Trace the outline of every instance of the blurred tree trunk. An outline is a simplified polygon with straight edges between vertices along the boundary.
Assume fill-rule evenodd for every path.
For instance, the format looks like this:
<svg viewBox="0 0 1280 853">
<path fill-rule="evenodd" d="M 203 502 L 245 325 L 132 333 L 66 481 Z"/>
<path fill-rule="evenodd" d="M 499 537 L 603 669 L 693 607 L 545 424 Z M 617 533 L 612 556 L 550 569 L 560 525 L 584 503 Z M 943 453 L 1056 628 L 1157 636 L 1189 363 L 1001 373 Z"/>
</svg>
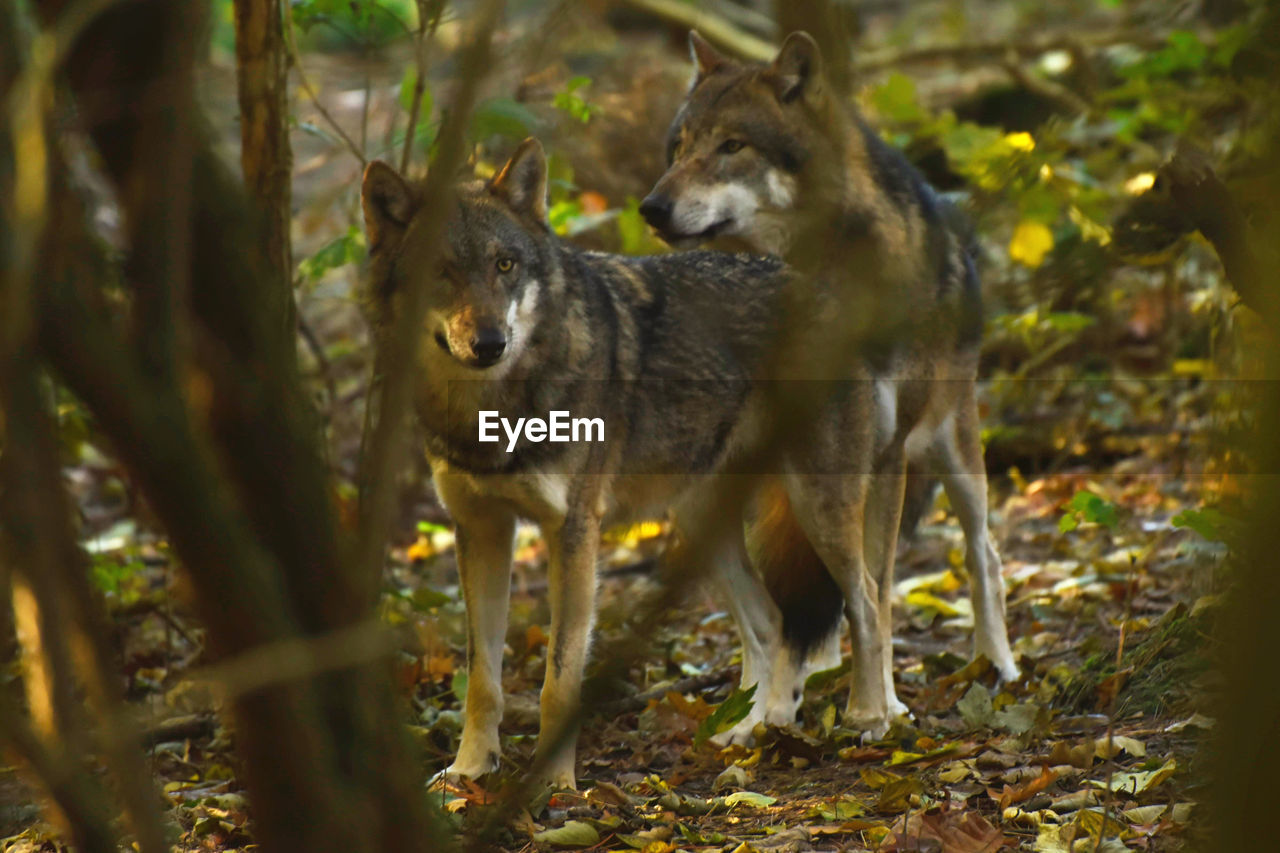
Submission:
<svg viewBox="0 0 1280 853">
<path fill-rule="evenodd" d="M 1251 816 L 1268 814 L 1274 807 L 1276 767 L 1280 767 L 1280 689 L 1269 664 L 1280 656 L 1280 567 L 1277 563 L 1280 545 L 1280 441 L 1280 345 L 1275 338 L 1280 322 L 1280 216 L 1272 203 L 1280 194 L 1280 93 L 1274 86 L 1274 65 L 1280 58 L 1280 1 L 1268 0 L 1255 23 L 1254 36 L 1240 52 L 1248 55 L 1241 67 L 1248 68 L 1258 89 L 1269 94 L 1264 126 L 1255 131 L 1262 144 L 1257 156 L 1248 159 L 1249 196 L 1257 201 L 1250 222 L 1236 224 L 1247 233 L 1235 235 L 1230 247 L 1247 256 L 1226 269 L 1254 277 L 1236 289 L 1251 296 L 1248 304 L 1266 320 L 1271 335 L 1265 344 L 1265 381 L 1258 383 L 1259 415 L 1250 451 L 1256 476 L 1241 477 L 1249 508 L 1250 526 L 1231 577 L 1215 651 L 1226 685 L 1218 699 L 1217 722 L 1205 753 L 1214 776 L 1205 789 L 1210 819 L 1201 849 L 1231 853 L 1268 847 Z"/>
<path fill-rule="evenodd" d="M 31 5 L 49 33 L 75 33 L 74 41 L 55 41 L 57 67 L 76 103 L 77 124 L 95 148 L 121 208 L 128 262 L 117 270 L 103 255 L 76 194 L 61 180 L 47 181 L 39 240 L 30 240 L 40 287 L 25 288 L 7 276 L 0 302 L 30 304 L 25 346 L 79 396 L 165 528 L 193 587 L 234 713 L 236 742 L 253 806 L 255 836 L 262 850 L 367 851 L 432 849 L 445 838 L 430 819 L 419 773 L 391 687 L 382 635 L 371 610 L 349 543 L 339 529 L 307 395 L 298 377 L 292 325 L 282 326 L 281 307 L 289 298 L 287 271 L 257 227 L 244 191 L 220 158 L 195 103 L 193 57 L 205 4 L 149 0 L 107 6 L 73 24 L 67 19 L 83 10 L 72 0 L 39 0 Z M 67 171 L 57 140 L 30 121 L 14 130 L 32 145 L 22 160 L 9 150 L 0 173 L 39 169 L 58 179 Z M 106 283 L 122 282 L 130 298 L 106 298 Z M 74 536 L 62 534 L 32 540 L 74 547 Z M 25 369 L 12 389 L 30 389 L 31 371 Z M 105 751 L 119 774 L 129 762 Z M 66 494 L 41 498 L 40 507 L 51 508 Z"/>
<path fill-rule="evenodd" d="M 775 12 L 780 38 L 796 30 L 804 30 L 814 37 L 822 51 L 825 72 L 829 81 L 839 95 L 848 96 L 852 90 L 852 64 L 851 57 L 852 39 L 857 31 L 857 13 L 850 3 L 835 0 L 775 0 Z"/>
<path fill-rule="evenodd" d="M 296 325 L 296 307 L 293 296 L 293 268 L 290 237 L 292 156 L 289 138 L 288 61 L 284 32 L 285 10 L 281 0 L 234 0 L 238 94 L 241 126 L 241 163 L 246 186 L 251 198 L 256 199 L 263 217 L 260 233 L 272 272 L 268 311 L 284 334 L 293 337 Z"/>
</svg>

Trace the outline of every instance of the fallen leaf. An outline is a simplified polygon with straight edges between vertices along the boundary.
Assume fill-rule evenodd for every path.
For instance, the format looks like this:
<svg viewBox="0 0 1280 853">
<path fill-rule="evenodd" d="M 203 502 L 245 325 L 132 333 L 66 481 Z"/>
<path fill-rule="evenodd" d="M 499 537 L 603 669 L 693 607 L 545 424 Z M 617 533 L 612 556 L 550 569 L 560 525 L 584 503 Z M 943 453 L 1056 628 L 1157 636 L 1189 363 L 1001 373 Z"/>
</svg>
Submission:
<svg viewBox="0 0 1280 853">
<path fill-rule="evenodd" d="M 880 851 L 915 851 L 938 850 L 942 853 L 992 853 L 1012 843 L 1003 832 L 977 813 L 955 809 L 951 810 L 935 810 L 910 818 L 904 830 L 891 835 L 881 847 Z M 924 846 L 920 841 L 932 841 L 934 846 Z"/>
<path fill-rule="evenodd" d="M 600 842 L 599 832 L 591 824 L 580 821 L 572 820 L 558 828 L 545 830 L 534 834 L 532 839 L 536 842 L 550 844 L 557 847 L 578 848 L 590 847 Z"/>
<path fill-rule="evenodd" d="M 757 808 L 761 808 L 769 806 L 777 802 L 776 798 L 750 791 L 741 791 L 726 796 L 724 799 L 724 804 L 729 807 L 733 807 L 742 804 Z"/>
<path fill-rule="evenodd" d="M 876 810 L 882 813 L 896 813 L 904 811 L 912 805 L 911 798 L 922 793 L 924 789 L 921 781 L 913 776 L 894 780 L 888 783 L 881 789 L 879 798 L 876 805 Z"/>
<path fill-rule="evenodd" d="M 998 804 L 1001 810 L 1011 805 L 1022 802 L 1043 791 L 1057 780 L 1058 776 L 1050 767 L 1044 767 L 1039 775 L 1024 785 L 1016 787 L 1006 785 L 1001 793 L 997 793 L 992 789 L 988 789 L 988 793 Z"/>
<path fill-rule="evenodd" d="M 1146 748 L 1142 742 L 1128 736 L 1112 736 L 1109 746 L 1107 737 L 1098 738 L 1095 743 L 1095 749 L 1097 757 L 1106 760 L 1114 757 L 1122 752 L 1138 758 L 1146 757 Z"/>
<path fill-rule="evenodd" d="M 995 715 L 990 691 L 984 686 L 975 682 L 957 703 L 956 707 L 961 716 L 969 727 L 975 729 L 988 727 L 992 722 Z"/>
<path fill-rule="evenodd" d="M 1081 769 L 1088 769 L 1092 767 L 1096 751 L 1095 743 L 1085 742 L 1073 746 L 1066 741 L 1057 741 L 1050 753 L 1047 760 L 1050 765 L 1069 765 Z"/>
<path fill-rule="evenodd" d="M 1146 771 L 1139 771 L 1114 774 L 1111 778 L 1109 786 L 1106 781 L 1090 782 L 1098 787 L 1105 789 L 1109 787 L 1112 791 L 1137 796 L 1161 784 L 1173 775 L 1177 768 L 1176 760 L 1171 758 L 1157 769 Z"/>
</svg>

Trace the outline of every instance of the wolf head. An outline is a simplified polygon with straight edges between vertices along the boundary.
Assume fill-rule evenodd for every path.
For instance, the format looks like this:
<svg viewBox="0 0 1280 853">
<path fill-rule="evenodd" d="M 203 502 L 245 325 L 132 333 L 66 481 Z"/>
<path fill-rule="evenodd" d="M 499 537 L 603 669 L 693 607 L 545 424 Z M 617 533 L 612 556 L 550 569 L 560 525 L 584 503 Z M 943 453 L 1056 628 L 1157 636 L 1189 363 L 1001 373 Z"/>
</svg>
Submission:
<svg viewBox="0 0 1280 853">
<path fill-rule="evenodd" d="M 421 221 L 434 212 L 420 210 L 419 191 L 385 163 L 374 161 L 364 171 L 362 201 L 375 287 L 388 298 L 410 283 L 426 288 L 428 358 L 446 358 L 474 371 L 500 370 L 518 359 L 532 336 L 538 302 L 554 273 L 554 245 L 546 208 L 547 170 L 544 150 L 535 139 L 527 139 L 492 180 L 458 186 L 440 263 L 427 268 L 422 262 Z"/>
<path fill-rule="evenodd" d="M 740 64 L 720 54 L 695 31 L 688 37 L 695 70 L 690 91 L 669 131 L 667 149 L 669 168 L 640 206 L 643 216 L 667 241 L 677 245 L 695 243 L 718 237 L 733 237 L 755 251 L 782 253 L 789 243 L 794 226 L 790 214 L 796 207 L 814 159 L 834 159 L 829 136 L 823 133 L 832 99 L 822 73 L 822 57 L 816 42 L 803 31 L 790 34 L 772 63 L 767 65 Z"/>
</svg>

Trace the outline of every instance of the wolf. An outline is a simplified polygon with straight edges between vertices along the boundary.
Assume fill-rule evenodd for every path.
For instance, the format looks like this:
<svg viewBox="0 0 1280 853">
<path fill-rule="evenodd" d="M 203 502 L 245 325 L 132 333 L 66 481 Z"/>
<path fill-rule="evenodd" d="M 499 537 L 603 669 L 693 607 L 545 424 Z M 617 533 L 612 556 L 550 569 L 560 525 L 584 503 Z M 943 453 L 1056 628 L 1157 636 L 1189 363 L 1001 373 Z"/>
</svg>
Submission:
<svg viewBox="0 0 1280 853">
<path fill-rule="evenodd" d="M 703 244 L 774 254 L 803 272 L 796 283 L 828 303 L 829 315 L 804 333 L 849 342 L 861 359 L 863 380 L 854 391 L 859 434 L 841 445 L 860 456 L 852 467 L 871 476 L 840 478 L 840 499 L 829 506 L 778 506 L 756 521 L 766 541 L 793 543 L 781 557 L 764 552 L 758 559 L 791 561 L 785 573 L 761 567 L 766 576 L 789 578 L 790 587 L 809 585 L 810 594 L 791 597 L 794 603 L 843 591 L 853 644 L 853 689 L 847 714 L 856 723 L 880 730 L 888 717 L 905 710 L 893 689 L 890 603 L 896 538 L 908 483 L 939 476 L 963 529 L 975 620 L 973 653 L 987 656 L 1003 679 L 1015 679 L 1019 672 L 1009 644 L 1001 563 L 987 525 L 988 492 L 975 391 L 981 324 L 980 292 L 971 237 L 963 221 L 896 149 L 884 142 L 851 105 L 836 96 L 824 76 L 821 51 L 808 33 L 792 32 L 770 64 L 738 63 L 721 54 L 695 31 L 688 36 L 694 69 L 690 88 L 668 131 L 668 168 L 639 207 L 647 222 L 674 247 Z M 826 627 L 803 608 L 781 614 L 784 638 L 803 651 Z M 770 673 L 774 679 L 793 680 L 797 669 L 793 662 Z"/>
<path fill-rule="evenodd" d="M 468 685 L 459 754 L 444 774 L 475 778 L 497 769 L 500 758 L 499 727 L 503 709 L 500 675 L 507 616 L 514 529 L 519 517 L 539 524 L 548 543 L 551 617 L 549 650 L 542 694 L 538 761 L 548 782 L 570 789 L 575 784 L 573 737 L 556 736 L 573 732 L 595 609 L 595 565 L 601 526 L 672 512 L 677 531 L 724 530 L 707 552 L 753 644 L 749 665 L 757 667 L 769 639 L 769 594 L 763 578 L 746 564 L 742 520 L 726 525 L 713 520 L 725 483 L 755 481 L 740 470 L 767 433 L 768 397 L 761 385 L 790 273 L 778 259 L 716 252 L 691 252 L 636 258 L 582 251 L 557 240 L 547 221 L 547 161 L 537 140 L 526 140 L 492 180 L 460 183 L 447 225 L 442 264 L 423 267 L 421 221 L 440 212 L 421 210 L 421 188 L 382 162 L 372 162 L 363 176 L 362 203 L 369 248 L 370 289 L 385 315 L 408 286 L 422 287 L 428 309 L 415 359 L 415 403 L 437 492 L 456 524 L 457 555 L 467 615 Z M 485 440 L 485 426 L 545 420 L 601 422 L 589 441 L 552 442 L 529 427 L 508 430 L 502 441 Z"/>
</svg>

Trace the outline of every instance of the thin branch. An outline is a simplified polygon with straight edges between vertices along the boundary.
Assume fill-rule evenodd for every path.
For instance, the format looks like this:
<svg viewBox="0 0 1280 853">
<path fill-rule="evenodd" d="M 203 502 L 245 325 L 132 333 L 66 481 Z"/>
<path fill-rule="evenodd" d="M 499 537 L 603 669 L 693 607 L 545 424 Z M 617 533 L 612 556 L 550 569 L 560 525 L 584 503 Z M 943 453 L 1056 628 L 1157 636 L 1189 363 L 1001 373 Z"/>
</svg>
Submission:
<svg viewBox="0 0 1280 853">
<path fill-rule="evenodd" d="M 623 0 L 627 5 L 679 26 L 698 30 L 705 37 L 719 47 L 745 59 L 761 62 L 771 60 L 776 52 L 776 46 L 771 42 L 753 35 L 720 16 L 703 10 L 698 5 L 675 0 Z"/>
<path fill-rule="evenodd" d="M 407 175 L 417 128 L 422 101 L 425 92 L 427 71 L 426 50 L 426 38 L 435 32 L 444 9 L 446 0 L 417 0 L 419 22 L 415 37 L 414 51 L 415 65 L 415 83 L 410 107 L 408 123 L 401 157 L 400 172 Z"/>
<path fill-rule="evenodd" d="M 300 84 L 323 119 L 337 135 L 351 154 L 360 162 L 362 169 L 367 163 L 367 159 L 362 151 L 323 105 L 304 70 L 296 41 L 292 16 L 288 15 L 284 28 L 286 44 L 291 62 L 297 74 Z"/>
<path fill-rule="evenodd" d="M 1167 43 L 1168 32 L 1132 28 L 1123 28 L 1103 33 L 1091 34 L 1068 33 L 1008 40 L 992 40 L 911 48 L 858 51 L 853 58 L 853 69 L 856 74 L 864 74 L 907 65 L 943 61 L 964 64 L 1003 62 L 1010 51 L 1024 58 L 1032 58 L 1057 50 L 1076 51 L 1082 48 L 1095 50 L 1118 44 L 1130 44 L 1141 47 L 1157 47 Z M 772 61 L 777 49 L 775 44 L 754 35 L 722 17 L 680 0 L 622 0 L 627 5 L 678 26 L 698 29 L 709 41 L 743 59 L 760 62 Z"/>
<path fill-rule="evenodd" d="M 76 762 L 64 753 L 54 753 L 31 730 L 27 722 L 13 706 L 7 696 L 0 696 L 0 737 L 31 769 L 72 826 L 78 848 L 91 853 L 116 853 L 118 847 L 104 793 L 90 775 L 82 772 Z"/>
<path fill-rule="evenodd" d="M 372 599 L 381 575 L 385 546 L 395 494 L 396 472 L 404 468 L 408 451 L 406 423 L 410 409 L 413 375 L 411 365 L 426 308 L 423 282 L 414 282 L 405 288 L 395 316 L 379 318 L 379 323 L 389 323 L 391 327 L 380 331 L 375 369 L 386 372 L 373 380 L 368 404 L 360 476 L 360 516 L 356 563 L 362 570 L 366 593 Z M 421 209 L 432 213 L 415 232 L 420 261 L 428 269 L 436 263 L 444 238 L 447 205 L 452 195 L 454 175 L 465 154 L 465 133 L 481 79 L 490 65 L 491 41 L 500 17 L 503 0 L 489 0 L 479 9 L 471 40 L 458 59 L 460 81 L 440 132 L 439 144 L 423 191 Z"/>
<path fill-rule="evenodd" d="M 1029 70 L 1023 65 L 1017 52 L 1011 49 L 1001 64 L 1010 76 L 1024 89 L 1059 105 L 1069 115 L 1086 115 L 1092 111 L 1091 103 L 1062 85 L 1042 77 Z"/>
</svg>

